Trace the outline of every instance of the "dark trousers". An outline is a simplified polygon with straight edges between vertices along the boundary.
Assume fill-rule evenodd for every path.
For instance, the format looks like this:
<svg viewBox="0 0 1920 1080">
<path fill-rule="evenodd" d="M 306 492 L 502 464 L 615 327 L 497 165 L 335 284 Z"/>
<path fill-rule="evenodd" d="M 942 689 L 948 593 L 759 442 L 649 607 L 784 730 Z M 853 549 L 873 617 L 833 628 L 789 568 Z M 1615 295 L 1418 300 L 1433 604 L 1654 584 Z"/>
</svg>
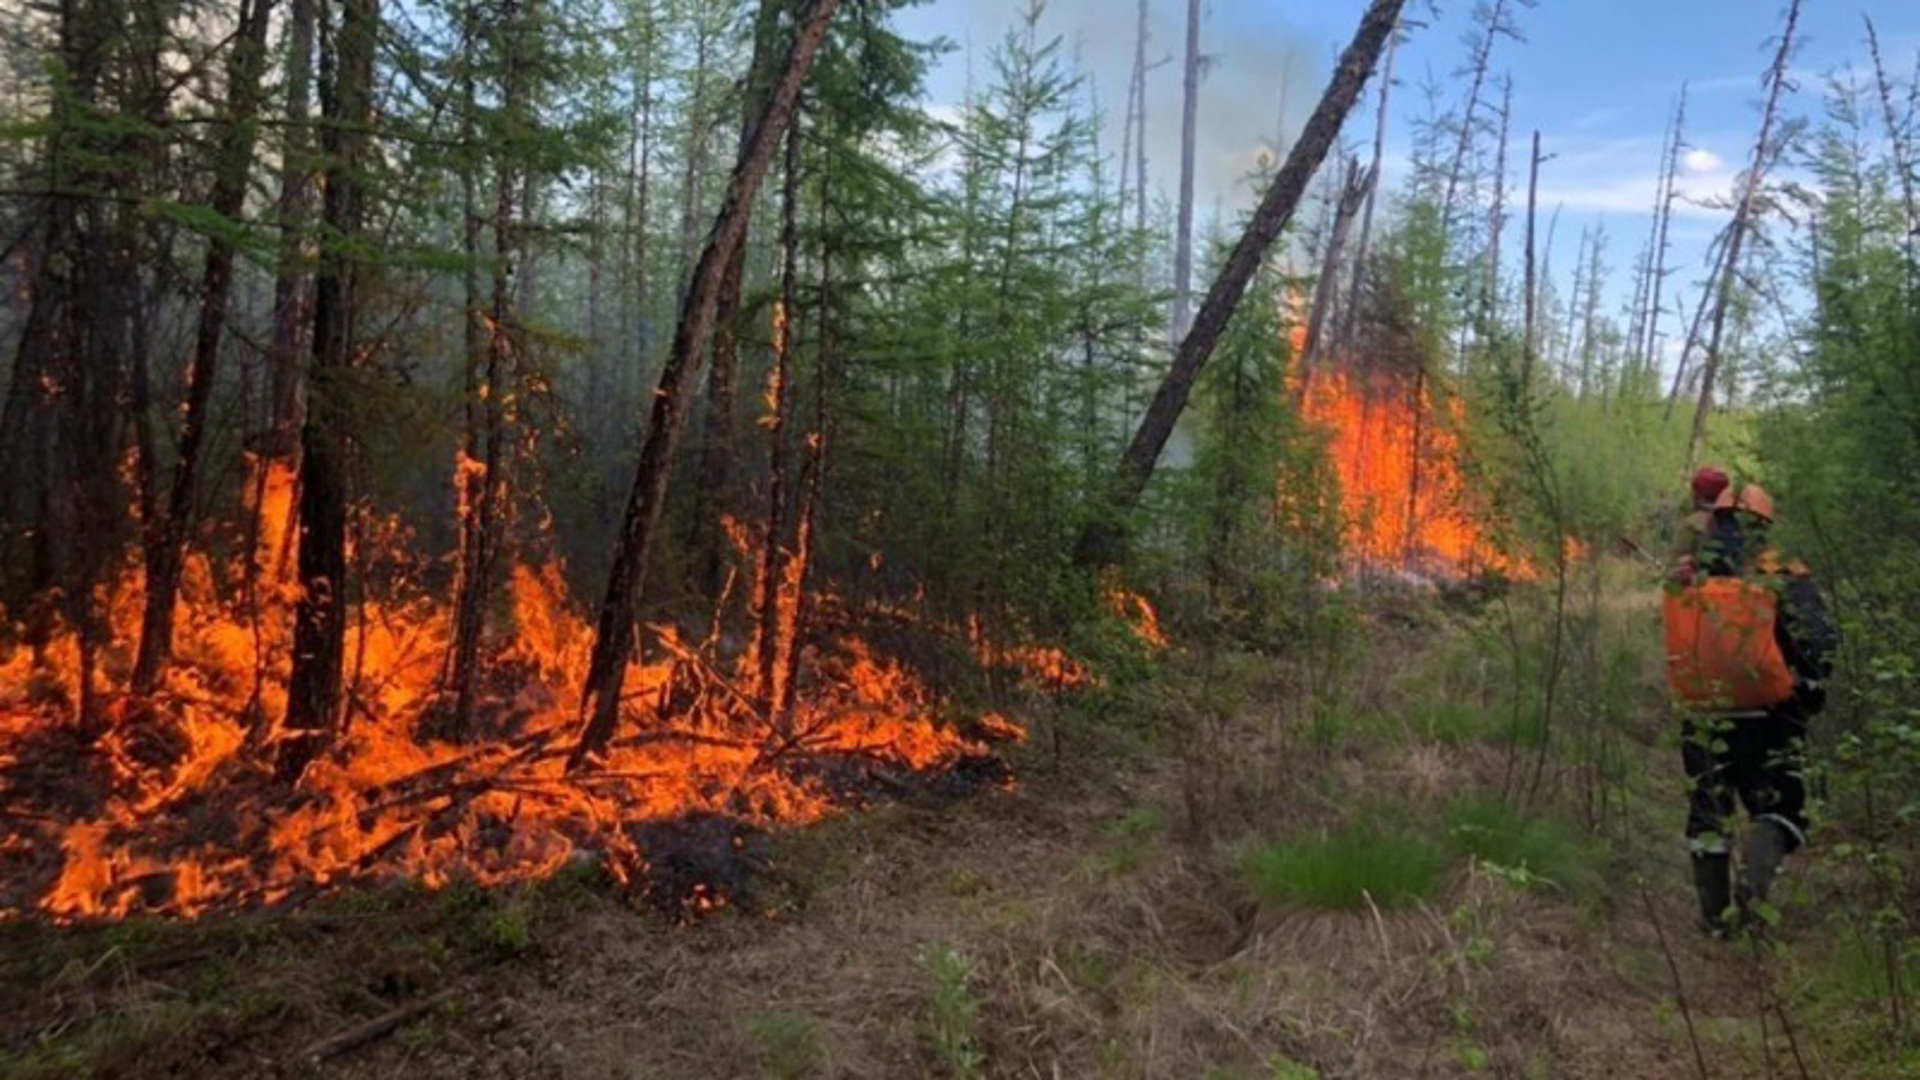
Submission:
<svg viewBox="0 0 1920 1080">
<path fill-rule="evenodd" d="M 1692 783 L 1686 833 L 1695 854 L 1727 852 L 1729 839 L 1728 820 L 1735 813 L 1735 796 L 1753 819 L 1774 819 L 1788 828 L 1790 851 L 1804 844 L 1808 826 L 1803 759 L 1807 720 L 1792 702 L 1761 715 L 1687 720 L 1683 731 L 1682 762 Z"/>
</svg>

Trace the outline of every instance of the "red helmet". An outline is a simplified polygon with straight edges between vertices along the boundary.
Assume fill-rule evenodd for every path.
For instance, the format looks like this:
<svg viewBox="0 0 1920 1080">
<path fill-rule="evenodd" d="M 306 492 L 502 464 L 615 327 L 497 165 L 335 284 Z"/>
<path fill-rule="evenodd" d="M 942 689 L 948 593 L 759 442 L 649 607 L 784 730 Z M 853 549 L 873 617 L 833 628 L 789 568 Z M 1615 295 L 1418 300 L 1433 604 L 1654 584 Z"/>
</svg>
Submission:
<svg viewBox="0 0 1920 1080">
<path fill-rule="evenodd" d="M 1694 497 L 1699 504 L 1712 504 L 1720 498 L 1730 485 L 1730 479 L 1727 473 L 1715 465 L 1707 465 L 1699 468 L 1692 477 L 1691 486 Z"/>
</svg>

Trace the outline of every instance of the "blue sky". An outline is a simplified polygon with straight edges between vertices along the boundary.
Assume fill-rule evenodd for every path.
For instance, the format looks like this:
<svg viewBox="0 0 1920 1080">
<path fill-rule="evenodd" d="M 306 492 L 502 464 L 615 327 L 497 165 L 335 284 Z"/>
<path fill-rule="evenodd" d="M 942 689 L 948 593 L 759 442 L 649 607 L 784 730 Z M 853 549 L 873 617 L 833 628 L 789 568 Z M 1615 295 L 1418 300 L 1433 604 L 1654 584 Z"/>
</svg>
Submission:
<svg viewBox="0 0 1920 1080">
<path fill-rule="evenodd" d="M 1542 168 L 1541 217 L 1561 208 L 1554 263 L 1564 281 L 1583 227 L 1603 223 L 1610 235 L 1607 261 L 1615 270 L 1614 291 L 1625 298 L 1627 270 L 1648 228 L 1665 126 L 1682 80 L 1691 84 L 1687 139 L 1693 148 L 1682 190 L 1700 201 L 1726 191 L 1748 155 L 1757 125 L 1760 81 L 1785 9 L 1784 0 L 1545 0 L 1518 15 L 1526 41 L 1501 41 L 1494 59 L 1495 72 L 1513 77 L 1515 140 L 1538 128 L 1552 160 Z M 1242 178 L 1260 147 L 1271 146 L 1282 123 L 1295 132 L 1318 96 L 1333 58 L 1352 34 L 1365 0 L 1207 0 L 1202 49 L 1214 62 L 1202 89 L 1199 164 L 1202 213 L 1245 205 L 1252 196 Z M 1795 69 L 1801 87 L 1789 108 L 1817 116 L 1824 74 L 1849 64 L 1867 75 L 1862 14 L 1873 17 L 1892 68 L 1909 73 L 1920 50 L 1920 3 L 1915 0 L 1804 0 Z M 1109 146 L 1115 153 L 1134 36 L 1134 0 L 1051 0 L 1042 30 L 1066 38 L 1115 125 Z M 1409 0 L 1409 15 L 1429 21 L 1402 48 L 1396 62 L 1395 115 L 1389 130 L 1388 159 L 1405 158 L 1411 118 L 1425 109 L 1422 83 L 1442 82 L 1465 60 L 1472 0 L 1442 0 L 1435 19 L 1426 0 Z M 930 104 L 949 107 L 964 98 L 969 65 L 984 74 L 987 50 L 1013 25 L 1027 0 L 935 0 L 905 15 L 904 27 L 915 36 L 945 35 L 959 46 L 933 76 Z M 1153 183 L 1169 193 L 1175 186 L 1180 83 L 1177 59 L 1151 76 L 1149 148 Z M 1683 204 L 1675 235 L 1680 281 L 1689 288 L 1722 212 Z M 1152 57 L 1178 56 L 1184 41 L 1184 0 L 1151 0 Z M 1357 148 L 1372 138 L 1371 85 L 1365 112 L 1350 119 L 1344 135 Z M 1513 182 L 1524 183 L 1524 149 L 1512 153 Z M 1445 84 L 1448 105 L 1463 91 Z"/>
</svg>

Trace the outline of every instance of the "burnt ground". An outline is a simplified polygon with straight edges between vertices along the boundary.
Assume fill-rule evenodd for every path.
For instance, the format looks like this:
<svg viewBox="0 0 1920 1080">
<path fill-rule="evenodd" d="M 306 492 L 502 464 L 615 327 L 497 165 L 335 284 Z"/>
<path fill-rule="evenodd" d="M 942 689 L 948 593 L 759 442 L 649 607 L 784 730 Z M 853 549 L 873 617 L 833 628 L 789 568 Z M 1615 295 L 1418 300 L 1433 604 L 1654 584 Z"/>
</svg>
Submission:
<svg viewBox="0 0 1920 1080">
<path fill-rule="evenodd" d="M 1836 1012 L 1814 961 L 1838 933 L 1818 920 L 1821 865 L 1799 869 L 1777 950 L 1708 942 L 1691 931 L 1691 899 L 1664 805 L 1648 804 L 1604 843 L 1602 888 L 1575 893 L 1470 862 L 1454 865 L 1431 895 L 1404 907 L 1341 912 L 1256 904 L 1239 868 L 1251 837 L 1313 829 L 1345 795 L 1392 789 L 1407 804 L 1499 780 L 1505 752 L 1482 742 L 1368 736 L 1329 744 L 1298 741 L 1274 720 L 1277 681 L 1197 739 L 1152 726 L 1124 732 L 1122 702 L 1016 754 L 1017 787 L 952 797 L 922 792 L 807 831 L 745 838 L 724 820 L 680 823 L 670 840 L 702 879 L 708 857 L 743 875 L 725 907 L 697 916 L 621 894 L 590 868 L 514 889 L 368 887 L 308 905 L 182 924 L 148 921 L 79 929 L 0 924 L 0 1077 L 647 1078 L 1131 1077 L 1230 1080 L 1378 1077 L 1650 1078 L 1796 1076 L 1887 1078 L 1885 1058 L 1864 1066 L 1878 1021 Z M 1651 793 L 1670 762 L 1650 741 L 1632 759 Z"/>
</svg>

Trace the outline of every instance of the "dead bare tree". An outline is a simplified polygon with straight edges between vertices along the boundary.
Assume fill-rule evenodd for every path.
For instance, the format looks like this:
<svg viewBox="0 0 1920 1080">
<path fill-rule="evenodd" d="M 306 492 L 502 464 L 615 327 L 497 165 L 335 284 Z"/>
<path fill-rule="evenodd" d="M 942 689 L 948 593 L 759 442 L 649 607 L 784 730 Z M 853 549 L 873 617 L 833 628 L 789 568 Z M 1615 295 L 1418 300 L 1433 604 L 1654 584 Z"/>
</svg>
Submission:
<svg viewBox="0 0 1920 1080">
<path fill-rule="evenodd" d="M 778 143 L 791 118 L 840 0 L 812 0 L 800 14 L 776 83 L 735 166 L 718 214 L 682 302 L 674 343 L 659 382 L 598 621 L 581 708 L 586 724 L 568 762 L 571 770 L 602 749 L 616 727 L 626 666 L 635 644 L 635 610 L 662 515 L 671 463 L 684 424 L 700 362 L 712 335 L 722 278 L 734 250 L 744 242 L 751 207 Z"/>
<path fill-rule="evenodd" d="M 1712 406 L 1716 378 L 1720 372 L 1726 323 L 1738 276 L 1744 244 L 1759 212 L 1768 164 L 1779 154 L 1774 138 L 1780 98 L 1788 85 L 1788 71 L 1800 9 L 1800 0 L 1792 0 L 1787 12 L 1785 27 L 1766 77 L 1768 95 L 1749 168 L 1742 179 L 1729 228 L 1726 257 L 1715 295 L 1700 390 L 1690 435 L 1686 460 L 1689 470 L 1697 461 L 1704 438 L 1706 421 Z"/>
<path fill-rule="evenodd" d="M 1186 41 L 1184 67 L 1180 182 L 1174 257 L 1174 290 L 1171 335 L 1173 340 L 1179 341 L 1187 334 L 1191 320 L 1192 239 L 1198 91 L 1202 67 L 1199 39 L 1201 24 L 1201 0 L 1188 0 Z"/>
<path fill-rule="evenodd" d="M 1351 345 L 1357 324 L 1357 317 L 1372 233 L 1379 178 L 1383 164 L 1390 95 L 1393 84 L 1393 63 L 1402 31 L 1397 29 L 1389 38 L 1382 61 L 1372 154 L 1369 172 L 1374 181 L 1368 188 L 1360 222 L 1360 231 L 1355 246 L 1350 289 L 1343 313 L 1339 340 L 1343 347 Z"/>
<path fill-rule="evenodd" d="M 1317 280 L 1310 309 L 1305 343 L 1298 362 L 1302 377 L 1300 384 L 1304 390 L 1307 375 L 1325 343 L 1334 339 L 1324 329 L 1340 275 L 1341 257 L 1347 236 L 1363 202 L 1369 197 L 1377 180 L 1377 175 L 1371 168 L 1363 175 L 1356 160 L 1349 158 L 1343 182 L 1338 191 L 1333 219 L 1326 242 L 1321 271 Z"/>
<path fill-rule="evenodd" d="M 1318 104 L 1213 283 L 1121 460 L 1110 485 L 1105 513 L 1087 521 L 1076 544 L 1075 558 L 1084 565 L 1109 565 L 1118 559 L 1122 518 L 1138 503 L 1199 375 L 1268 249 L 1292 216 L 1312 176 L 1331 149 L 1345 119 L 1379 60 L 1405 0 L 1372 0 Z"/>
<path fill-rule="evenodd" d="M 1687 85 L 1683 83 L 1668 140 L 1665 167 L 1657 198 L 1650 280 L 1651 295 L 1644 322 L 1644 341 L 1640 348 L 1640 370 L 1650 372 L 1656 370 L 1656 363 L 1665 279 L 1667 275 L 1666 258 L 1669 248 L 1669 232 L 1674 202 L 1677 196 L 1677 183 L 1683 145 L 1688 92 Z"/>
<path fill-rule="evenodd" d="M 1537 307 L 1535 236 L 1539 171 L 1543 161 L 1540 132 L 1536 129 L 1532 135 L 1525 242 L 1524 291 L 1524 318 L 1522 344 L 1521 384 L 1523 389 L 1530 386 L 1535 355 Z"/>
</svg>

